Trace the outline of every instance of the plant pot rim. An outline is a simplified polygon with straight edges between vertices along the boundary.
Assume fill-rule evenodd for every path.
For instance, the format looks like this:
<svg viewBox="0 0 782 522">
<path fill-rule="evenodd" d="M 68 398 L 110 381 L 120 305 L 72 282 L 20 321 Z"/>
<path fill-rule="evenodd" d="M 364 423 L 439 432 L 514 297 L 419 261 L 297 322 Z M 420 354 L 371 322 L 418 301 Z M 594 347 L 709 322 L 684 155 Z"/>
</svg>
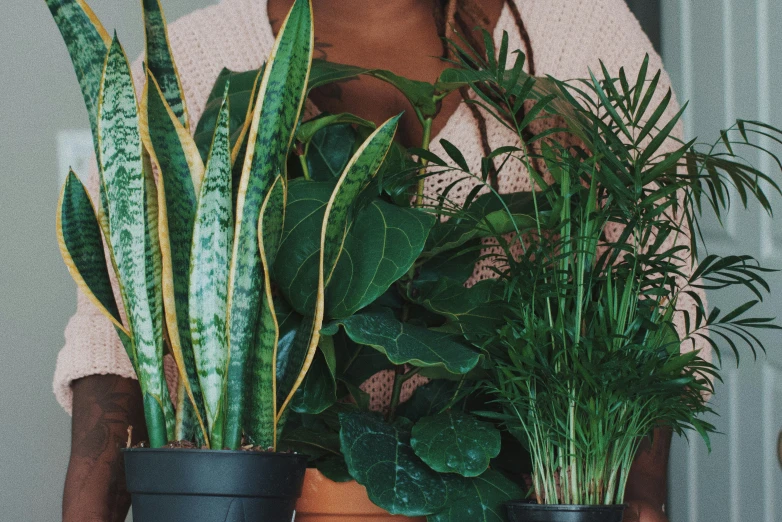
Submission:
<svg viewBox="0 0 782 522">
<path fill-rule="evenodd" d="M 308 457 L 302 454 L 224 450 L 212 450 L 169 448 L 135 448 L 123 450 L 126 472 L 127 490 L 132 493 L 161 494 L 209 495 L 239 497 L 264 497 L 268 496 L 299 497 Z"/>
<path fill-rule="evenodd" d="M 627 508 L 626 504 L 540 504 L 523 500 L 506 501 L 506 505 L 512 506 L 515 509 L 521 509 L 543 511 L 614 511 Z"/>
<path fill-rule="evenodd" d="M 283 458 L 289 457 L 302 458 L 309 458 L 309 456 L 301 453 L 289 452 L 263 451 L 234 450 L 222 449 L 218 450 L 214 449 L 198 448 L 171 448 L 167 447 L 157 448 L 135 447 L 133 448 L 121 448 L 121 452 L 126 453 L 170 453 L 168 452 L 185 453 L 210 454 L 212 455 L 223 454 L 227 455 L 231 454 L 238 455 L 242 454 L 247 455 L 261 455 L 278 457 Z"/>
</svg>

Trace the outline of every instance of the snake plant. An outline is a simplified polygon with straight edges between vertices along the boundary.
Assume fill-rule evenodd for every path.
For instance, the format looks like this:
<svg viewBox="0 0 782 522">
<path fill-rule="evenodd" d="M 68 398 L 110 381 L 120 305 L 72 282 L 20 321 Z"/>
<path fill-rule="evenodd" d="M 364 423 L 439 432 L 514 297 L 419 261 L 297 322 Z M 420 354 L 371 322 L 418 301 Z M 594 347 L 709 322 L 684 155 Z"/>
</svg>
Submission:
<svg viewBox="0 0 782 522">
<path fill-rule="evenodd" d="M 398 116 L 378 126 L 349 114 L 328 115 L 301 122 L 303 103 L 310 89 L 366 73 L 397 86 L 410 100 L 423 126 L 431 126 L 440 93 L 429 84 L 407 80 L 391 73 L 312 60 L 313 25 L 310 1 L 295 0 L 266 64 L 257 71 L 221 72 L 193 136 L 187 104 L 169 44 L 165 20 L 158 0 L 142 2 L 146 36 L 145 83 L 138 99 L 128 61 L 116 36 L 111 38 L 83 0 L 46 0 L 70 52 L 92 124 L 99 170 L 99 198 L 94 204 L 78 176 L 71 171 L 63 188 L 57 222 L 61 252 L 78 286 L 113 323 L 140 380 L 151 445 L 156 448 L 174 440 L 190 440 L 203 447 L 235 449 L 244 444 L 276 449 L 287 422 L 294 439 L 302 415 L 316 415 L 337 404 L 336 380 L 342 376 L 344 357 L 365 358 L 367 364 L 354 364 L 349 386 L 354 401 L 366 403 L 356 379 L 388 366 L 439 369 L 453 377 L 473 371 L 481 357 L 451 332 L 439 332 L 411 316 L 401 317 L 392 297 L 412 288 L 412 276 L 438 263 L 448 267 L 449 250 L 472 247 L 482 234 L 470 232 L 471 223 L 439 225 L 432 210 L 411 205 L 421 169 L 394 139 Z M 172 404 L 163 371 L 163 356 L 170 353 L 177 365 L 179 381 L 176 405 Z M 447 245 L 431 243 L 438 237 L 451 241 Z M 349 336 L 350 348 L 339 346 Z"/>
<path fill-rule="evenodd" d="M 173 440 L 193 439 L 205 447 L 234 449 L 245 443 L 275 449 L 286 412 L 314 360 L 327 307 L 325 291 L 341 268 L 339 262 L 350 243 L 346 238 L 359 209 L 360 197 L 377 173 L 392 143 L 399 118 L 393 118 L 372 131 L 332 181 L 302 185 L 288 179 L 286 163 L 300 118 L 311 69 L 313 42 L 311 4 L 306 0 L 295 1 L 262 72 L 254 76 L 253 101 L 243 108 L 237 136 L 233 127 L 229 85 L 226 81 L 214 120 L 210 122 L 204 158 L 189 130 L 187 105 L 168 40 L 164 16 L 157 0 L 146 0 L 142 3 L 147 40 L 144 89 L 139 102 L 127 58 L 116 36 L 112 39 L 82 0 L 46 0 L 72 56 L 93 128 L 100 176 L 100 198 L 95 208 L 79 178 L 71 171 L 63 188 L 57 223 L 61 251 L 78 286 L 113 321 L 141 384 L 151 446 L 160 447 Z M 342 307 L 353 311 L 370 303 L 408 269 L 422 248 L 433 219 L 417 209 L 379 209 L 390 225 L 401 223 L 408 238 L 393 269 L 330 292 L 333 300 L 340 290 Z M 294 342 L 295 350 L 279 354 L 280 336 L 278 287 L 303 319 Z M 171 402 L 163 370 L 163 355 L 170 352 L 177 364 L 180 384 L 176 409 Z M 312 234 L 305 241 L 291 240 L 297 225 L 306 220 Z M 109 269 L 118 281 L 119 299 L 115 300 Z M 311 208 L 313 194 L 322 199 Z M 383 254 L 372 261 L 388 263 Z"/>
</svg>

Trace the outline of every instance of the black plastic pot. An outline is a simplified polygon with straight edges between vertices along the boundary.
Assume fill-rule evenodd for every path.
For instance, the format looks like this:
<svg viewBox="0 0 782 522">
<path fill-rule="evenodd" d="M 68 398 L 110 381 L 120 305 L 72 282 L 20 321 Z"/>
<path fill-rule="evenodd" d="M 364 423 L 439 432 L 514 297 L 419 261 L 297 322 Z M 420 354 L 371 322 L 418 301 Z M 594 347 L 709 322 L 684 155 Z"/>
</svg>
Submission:
<svg viewBox="0 0 782 522">
<path fill-rule="evenodd" d="M 307 456 L 284 453 L 186 449 L 124 449 L 127 488 L 131 495 L 134 522 L 288 522 L 292 520 L 296 502 L 301 493 L 307 462 Z"/>
<path fill-rule="evenodd" d="M 543 505 L 519 501 L 511 501 L 506 504 L 508 518 L 509 522 L 622 522 L 625 505 Z"/>
</svg>

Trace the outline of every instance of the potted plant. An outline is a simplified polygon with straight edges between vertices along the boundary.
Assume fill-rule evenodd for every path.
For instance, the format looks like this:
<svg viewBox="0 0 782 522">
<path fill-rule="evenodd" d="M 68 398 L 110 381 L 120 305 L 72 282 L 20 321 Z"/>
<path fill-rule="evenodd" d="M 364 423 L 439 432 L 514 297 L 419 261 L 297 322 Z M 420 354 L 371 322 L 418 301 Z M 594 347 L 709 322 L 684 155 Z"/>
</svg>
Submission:
<svg viewBox="0 0 782 522">
<path fill-rule="evenodd" d="M 349 214 L 356 211 L 356 199 L 376 173 L 392 141 L 397 122 L 394 118 L 370 134 L 333 183 L 289 186 L 284 168 L 307 88 L 312 54 L 312 19 L 309 1 L 295 2 L 268 61 L 247 117 L 239 119 L 239 136 L 233 136 L 229 98 L 223 95 L 204 162 L 188 131 L 188 112 L 167 40 L 164 18 L 156 0 L 143 2 L 147 37 L 146 86 L 138 105 L 127 59 L 116 37 L 112 40 L 83 1 L 50 0 L 48 4 L 68 44 L 90 116 L 100 170 L 100 198 L 96 212 L 80 180 L 72 172 L 65 183 L 58 213 L 58 235 L 63 256 L 78 285 L 114 323 L 140 381 L 151 448 L 128 449 L 124 455 L 136 520 L 290 519 L 304 478 L 307 456 L 275 451 L 288 407 L 314 361 L 323 314 L 324 286 L 343 250 Z M 272 290 L 271 274 L 312 259 L 299 257 L 302 245 L 285 242 L 286 224 L 297 218 L 297 196 L 308 191 L 324 196 L 325 204 L 307 246 L 321 253 L 305 269 L 316 274 L 314 287 L 290 286 L 303 317 L 291 352 L 278 352 L 278 318 L 284 305 L 277 305 Z M 163 352 L 172 353 L 179 371 L 178 405 L 173 407 L 163 372 Z M 391 217 L 424 232 L 432 218 L 404 208 Z M 352 299 L 350 306 L 364 306 L 395 279 L 392 274 L 387 281 L 366 281 L 376 287 Z M 194 442 L 195 450 L 166 448 L 171 441 Z M 115 301 L 108 265 L 118 280 L 119 299 Z M 278 250 L 287 260 L 274 269 Z M 234 165 L 240 173 L 236 183 L 231 183 Z M 108 263 L 103 254 L 103 240 L 107 243 Z M 153 164 L 160 174 L 154 180 Z"/>
<path fill-rule="evenodd" d="M 453 310 L 436 308 L 438 300 L 422 301 L 420 289 L 445 274 L 466 280 L 472 267 L 451 258 L 477 252 L 476 241 L 508 225 L 493 198 L 477 198 L 459 219 L 438 223 L 434 215 L 457 214 L 458 209 L 426 208 L 422 192 L 426 150 L 417 164 L 393 141 L 397 117 L 379 126 L 344 113 L 300 122 L 302 103 L 309 89 L 365 73 L 395 84 L 412 102 L 425 130 L 430 128 L 439 100 L 452 90 L 401 78 L 391 73 L 312 61 L 312 16 L 309 1 L 296 0 L 278 37 L 270 59 L 259 71 L 221 73 L 194 136 L 189 135 L 189 115 L 167 39 L 165 22 L 158 0 L 142 2 L 147 39 L 146 82 L 138 103 L 128 63 L 117 37 L 110 38 L 87 5 L 79 0 L 46 0 L 70 51 L 90 116 L 100 174 L 100 197 L 95 206 L 78 177 L 71 172 L 63 188 L 57 223 L 61 252 L 76 283 L 115 325 L 142 386 L 150 447 L 127 449 L 124 456 L 136 520 L 290 519 L 305 476 L 306 457 L 294 450 L 302 448 L 325 475 L 340 480 L 356 478 L 369 494 L 366 504 L 369 511 L 424 515 L 445 513 L 467 497 L 468 512 L 497 512 L 501 503 L 519 493 L 515 484 L 487 467 L 499 449 L 499 432 L 491 424 L 462 413 L 458 430 L 446 426 L 458 414 L 439 411 L 459 403 L 465 376 L 482 360 L 460 332 L 439 330 Z M 397 371 L 393 402 L 385 419 L 370 412 L 360 385 L 370 372 L 389 367 Z M 405 452 L 405 477 L 392 477 L 394 496 L 382 495 L 389 477 L 363 473 L 390 452 Z M 434 446 L 443 432 L 453 439 L 464 432 L 473 438 L 456 465 Z M 439 379 L 421 388 L 402 414 L 401 385 L 420 371 Z M 170 353 L 178 365 L 177 405 L 173 406 L 163 371 L 163 354 Z M 336 458 L 314 451 L 337 442 Z M 369 442 L 364 448 L 349 448 L 350 442 L 365 436 Z M 481 458 L 468 460 L 470 446 L 478 449 Z M 111 277 L 118 281 L 116 300 Z"/>
<path fill-rule="evenodd" d="M 699 417 L 711 410 L 706 401 L 720 368 L 699 350 L 681 351 L 681 347 L 701 341 L 719 356 L 719 340 L 736 352 L 742 343 L 754 353 L 765 348 L 753 330 L 778 327 L 771 318 L 753 316 L 752 309 L 770 289 L 763 276 L 769 271 L 748 255 L 706 256 L 696 266 L 699 219 L 704 207 L 720 218 L 729 207 L 732 192 L 744 207 L 751 202 L 772 211 L 766 191 L 780 192 L 772 178 L 745 163 L 737 151 L 742 146 L 774 155 L 752 140 L 760 135 L 779 141 L 781 131 L 763 123 L 740 120 L 708 147 L 678 141 L 671 135 L 684 109 L 671 118 L 664 117 L 672 93 L 654 97 L 660 73 L 648 79 L 646 60 L 633 85 L 622 69 L 616 79 L 603 67 L 603 76 L 575 82 L 529 78 L 499 60 L 478 58 L 470 51 L 462 52 L 458 76 L 472 87 L 487 110 L 517 132 L 522 146 L 505 150 L 526 164 L 534 182 L 532 222 L 511 238 L 497 236 L 503 251 L 496 256 L 501 283 L 504 325 L 479 340 L 484 349 L 487 373 L 483 385 L 501 411 L 488 411 L 483 415 L 498 420 L 530 449 L 534 500 L 507 503 L 510 521 L 622 521 L 625 484 L 640 442 L 659 426 L 681 434 L 694 429 L 708 442 L 714 427 Z M 727 312 L 706 309 L 701 289 L 743 291 L 751 296 Z M 532 133 L 529 114 L 561 123 L 554 130 Z M 525 119 L 519 118 L 517 109 L 526 101 L 535 104 Z M 686 298 L 695 303 L 688 309 L 681 305 Z"/>
</svg>

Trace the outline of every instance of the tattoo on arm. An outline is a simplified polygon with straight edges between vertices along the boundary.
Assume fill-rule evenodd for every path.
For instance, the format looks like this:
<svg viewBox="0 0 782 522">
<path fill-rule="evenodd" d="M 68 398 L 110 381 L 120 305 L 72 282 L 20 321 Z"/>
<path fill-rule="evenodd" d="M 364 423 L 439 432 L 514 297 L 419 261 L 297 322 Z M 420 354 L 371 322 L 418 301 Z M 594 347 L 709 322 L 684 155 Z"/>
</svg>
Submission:
<svg viewBox="0 0 782 522">
<path fill-rule="evenodd" d="M 63 498 L 63 522 L 79 521 L 124 522 L 130 500 L 125 488 L 124 465 L 120 449 L 126 445 L 128 425 L 133 425 L 134 444 L 145 438 L 146 434 L 140 390 L 137 381 L 112 375 L 96 376 L 76 380 L 73 384 L 73 410 L 71 454 Z"/>
</svg>

